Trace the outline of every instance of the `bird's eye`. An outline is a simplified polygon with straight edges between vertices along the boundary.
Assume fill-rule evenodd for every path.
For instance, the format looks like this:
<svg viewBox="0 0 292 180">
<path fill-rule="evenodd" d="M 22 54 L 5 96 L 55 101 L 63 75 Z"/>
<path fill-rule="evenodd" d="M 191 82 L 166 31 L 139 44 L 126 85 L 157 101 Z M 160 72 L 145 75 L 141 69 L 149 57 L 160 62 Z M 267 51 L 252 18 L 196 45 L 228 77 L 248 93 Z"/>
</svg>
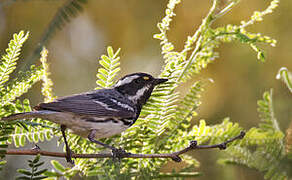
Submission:
<svg viewBox="0 0 292 180">
<path fill-rule="evenodd" d="M 134 83 L 138 84 L 141 83 L 141 79 L 139 78 L 137 79 L 136 80 L 135 78 Z"/>
</svg>

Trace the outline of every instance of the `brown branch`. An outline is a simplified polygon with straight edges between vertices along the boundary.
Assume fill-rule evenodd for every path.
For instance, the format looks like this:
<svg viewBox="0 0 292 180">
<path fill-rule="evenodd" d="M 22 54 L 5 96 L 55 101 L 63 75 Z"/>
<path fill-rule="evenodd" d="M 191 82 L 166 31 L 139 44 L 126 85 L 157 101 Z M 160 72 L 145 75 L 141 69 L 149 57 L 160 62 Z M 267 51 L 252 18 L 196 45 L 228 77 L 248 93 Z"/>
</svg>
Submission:
<svg viewBox="0 0 292 180">
<path fill-rule="evenodd" d="M 230 143 L 238 139 L 242 139 L 245 135 L 245 132 L 241 131 L 240 134 L 222 143 L 213 145 L 197 145 L 197 141 L 191 141 L 189 146 L 182 150 L 171 153 L 157 154 L 136 154 L 128 153 L 122 154 L 122 158 L 170 158 L 176 162 L 181 162 L 181 158 L 179 157 L 180 155 L 192 150 L 199 149 L 205 149 L 218 148 L 221 150 L 226 149 L 228 143 Z M 39 154 L 43 156 L 58 157 L 66 157 L 66 153 L 54 152 L 44 151 L 37 148 L 33 149 L 25 149 L 21 150 L 13 149 L 9 149 L 5 152 L 3 152 L 3 154 L 10 155 L 35 155 Z M 72 153 L 72 158 L 113 158 L 112 154 L 110 153 L 88 154 L 76 154 Z"/>
</svg>

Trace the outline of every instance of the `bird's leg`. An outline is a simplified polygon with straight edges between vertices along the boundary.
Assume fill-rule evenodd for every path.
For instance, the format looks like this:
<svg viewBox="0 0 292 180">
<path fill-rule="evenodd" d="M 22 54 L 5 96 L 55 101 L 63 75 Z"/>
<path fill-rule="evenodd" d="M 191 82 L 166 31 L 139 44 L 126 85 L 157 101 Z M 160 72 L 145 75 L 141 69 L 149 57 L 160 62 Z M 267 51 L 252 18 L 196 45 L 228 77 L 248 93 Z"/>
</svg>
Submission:
<svg viewBox="0 0 292 180">
<path fill-rule="evenodd" d="M 64 142 L 66 147 L 66 158 L 67 162 L 72 163 L 70 164 L 74 164 L 74 162 L 71 157 L 72 157 L 72 152 L 68 144 L 65 133 L 66 127 L 65 125 L 61 125 L 61 130 L 63 138 L 64 138 Z"/>
<path fill-rule="evenodd" d="M 127 153 L 124 149 L 120 148 L 116 148 L 107 144 L 101 142 L 96 140 L 95 137 L 96 130 L 91 130 L 91 131 L 88 136 L 88 138 L 90 141 L 100 145 L 106 148 L 111 149 L 113 156 L 114 160 L 116 158 L 120 159 L 124 157 L 126 157 L 131 153 Z"/>
</svg>

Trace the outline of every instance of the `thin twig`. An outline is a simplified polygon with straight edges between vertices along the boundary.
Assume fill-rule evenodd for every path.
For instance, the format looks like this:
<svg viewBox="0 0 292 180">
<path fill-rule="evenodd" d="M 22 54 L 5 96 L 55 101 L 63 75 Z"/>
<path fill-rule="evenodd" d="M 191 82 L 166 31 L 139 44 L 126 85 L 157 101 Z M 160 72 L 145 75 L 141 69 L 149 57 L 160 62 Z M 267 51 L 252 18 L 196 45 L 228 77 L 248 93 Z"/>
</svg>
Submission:
<svg viewBox="0 0 292 180">
<path fill-rule="evenodd" d="M 205 149 L 218 148 L 221 150 L 226 149 L 227 145 L 228 144 L 238 139 L 242 139 L 245 135 L 245 131 L 241 131 L 240 134 L 222 143 L 213 145 L 197 145 L 197 141 L 191 141 L 189 146 L 182 150 L 171 153 L 157 154 L 136 154 L 128 153 L 122 154 L 122 158 L 170 158 L 176 162 L 181 162 L 182 159 L 178 156 L 192 150 L 199 149 Z M 35 155 L 39 154 L 43 156 L 58 157 L 66 157 L 66 153 L 54 152 L 45 151 L 38 149 L 24 149 L 20 150 L 16 149 L 9 149 L 5 152 L 3 152 L 3 154 L 10 155 Z M 88 154 L 76 154 L 72 153 L 72 158 L 113 158 L 112 154 L 110 153 Z"/>
</svg>

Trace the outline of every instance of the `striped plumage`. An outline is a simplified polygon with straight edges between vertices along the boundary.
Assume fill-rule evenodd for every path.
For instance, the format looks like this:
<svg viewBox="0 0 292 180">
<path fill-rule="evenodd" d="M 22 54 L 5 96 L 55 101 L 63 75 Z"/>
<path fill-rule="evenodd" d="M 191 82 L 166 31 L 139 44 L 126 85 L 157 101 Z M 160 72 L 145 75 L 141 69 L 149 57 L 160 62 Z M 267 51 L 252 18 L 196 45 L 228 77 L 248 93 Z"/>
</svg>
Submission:
<svg viewBox="0 0 292 180">
<path fill-rule="evenodd" d="M 145 73 L 133 73 L 135 74 L 130 74 L 122 78 L 110 89 L 102 89 L 94 91 L 60 98 L 48 103 L 41 103 L 35 107 L 35 111 L 15 114 L 2 118 L 2 120 L 10 120 L 23 119 L 40 118 L 48 120 L 58 124 L 62 125 L 62 129 L 69 128 L 74 133 L 83 137 L 87 137 L 92 141 L 110 148 L 116 150 L 113 146 L 106 145 L 94 139 L 109 137 L 122 132 L 135 123 L 135 122 L 139 116 L 142 106 L 147 102 L 155 86 L 159 84 L 167 81 L 167 79 L 162 79 L 154 78 L 150 75 Z M 64 136 L 67 148 L 69 148 L 66 142 L 66 137 Z M 71 161 L 70 156 L 66 160 Z"/>
</svg>

